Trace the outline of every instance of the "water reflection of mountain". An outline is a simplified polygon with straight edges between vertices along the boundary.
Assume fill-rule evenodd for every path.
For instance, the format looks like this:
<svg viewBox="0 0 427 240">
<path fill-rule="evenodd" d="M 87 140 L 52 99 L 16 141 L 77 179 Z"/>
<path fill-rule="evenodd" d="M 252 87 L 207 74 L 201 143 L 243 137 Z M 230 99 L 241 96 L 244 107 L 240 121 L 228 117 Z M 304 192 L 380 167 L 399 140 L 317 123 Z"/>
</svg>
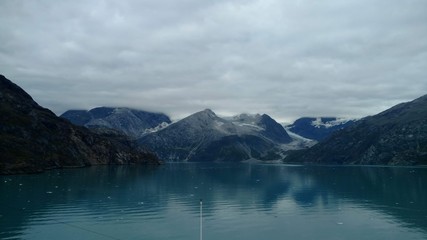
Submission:
<svg viewBox="0 0 427 240">
<path fill-rule="evenodd" d="M 361 206 L 367 208 L 385 213 L 409 224 L 427 230 L 427 224 L 425 220 L 427 219 L 427 193 L 424 189 L 427 181 L 427 168 L 375 167 L 311 167 L 304 170 L 316 180 L 316 188 L 327 192 L 333 194 L 334 198 L 345 199 Z M 319 194 L 319 190 L 312 189 L 307 191 L 313 193 Z"/>
<path fill-rule="evenodd" d="M 208 218 L 225 206 L 241 206 L 243 212 L 250 205 L 256 205 L 258 210 L 274 212 L 275 206 L 284 199 L 292 201 L 302 208 L 324 207 L 331 208 L 339 207 L 340 202 L 346 201 L 364 208 L 382 212 L 415 227 L 427 230 L 427 193 L 424 186 L 427 181 L 427 169 L 423 168 L 337 167 L 293 167 L 278 165 L 220 164 L 168 164 L 154 169 L 132 167 L 98 167 L 74 170 L 53 171 L 38 175 L 14 176 L 1 177 L 0 188 L 0 238 L 9 237 L 23 229 L 33 219 L 61 206 L 74 205 L 98 215 L 118 211 L 131 215 L 145 212 L 149 212 L 161 215 L 167 205 L 177 203 L 194 213 L 198 212 L 198 198 L 205 198 L 205 212 Z"/>
</svg>

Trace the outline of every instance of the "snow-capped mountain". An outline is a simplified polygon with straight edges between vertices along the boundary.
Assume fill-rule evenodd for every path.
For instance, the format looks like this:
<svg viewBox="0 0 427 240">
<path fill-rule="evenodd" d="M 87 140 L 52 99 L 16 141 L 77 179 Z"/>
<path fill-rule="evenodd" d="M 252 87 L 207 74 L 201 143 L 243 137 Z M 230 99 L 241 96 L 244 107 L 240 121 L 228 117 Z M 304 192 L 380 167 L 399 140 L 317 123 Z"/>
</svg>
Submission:
<svg viewBox="0 0 427 240">
<path fill-rule="evenodd" d="M 289 136 L 283 127 L 266 114 L 260 115 L 252 115 L 244 114 L 229 118 L 222 118 L 217 116 L 213 111 L 207 109 L 189 116 L 161 130 L 145 136 L 139 139 L 139 143 L 145 145 L 158 154 L 161 159 L 167 161 L 240 161 L 252 159 L 269 160 L 281 159 L 281 154 L 282 150 L 281 145 L 291 143 L 293 139 Z"/>
<path fill-rule="evenodd" d="M 354 119 L 347 119 L 332 117 L 304 117 L 296 120 L 293 124 L 285 126 L 286 130 L 287 130 L 303 137 L 314 140 L 319 141 L 324 139 L 336 131 L 344 128 L 350 126 L 357 121 Z"/>
<path fill-rule="evenodd" d="M 85 126 L 89 128 L 98 128 L 100 127 L 114 129 L 119 131 L 133 138 L 138 138 L 146 134 L 157 131 L 167 126 L 171 121 L 169 117 L 161 113 L 154 113 L 127 108 L 121 108 L 99 107 L 88 111 L 84 110 L 70 110 L 62 114 L 61 117 L 67 119 L 77 125 Z"/>
</svg>

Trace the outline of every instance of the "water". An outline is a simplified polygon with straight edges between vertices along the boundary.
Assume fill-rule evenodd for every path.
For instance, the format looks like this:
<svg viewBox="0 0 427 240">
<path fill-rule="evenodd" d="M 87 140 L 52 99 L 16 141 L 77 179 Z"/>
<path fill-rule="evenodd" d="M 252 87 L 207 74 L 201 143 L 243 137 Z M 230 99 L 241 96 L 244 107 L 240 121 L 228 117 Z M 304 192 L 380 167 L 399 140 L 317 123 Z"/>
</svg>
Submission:
<svg viewBox="0 0 427 240">
<path fill-rule="evenodd" d="M 427 239 L 427 168 L 285 166 L 281 165 L 219 164 L 167 164 L 157 168 L 148 168 L 132 166 L 112 167 L 95 167 L 82 169 L 56 170 L 36 175 L 0 176 L 0 239 L 83 239 L 158 239 L 199 240 L 199 199 L 203 197 L 204 229 L 204 240 L 215 239 L 253 240 L 264 239 L 274 240 L 291 239 L 355 239 L 359 240 L 368 239 Z"/>
</svg>

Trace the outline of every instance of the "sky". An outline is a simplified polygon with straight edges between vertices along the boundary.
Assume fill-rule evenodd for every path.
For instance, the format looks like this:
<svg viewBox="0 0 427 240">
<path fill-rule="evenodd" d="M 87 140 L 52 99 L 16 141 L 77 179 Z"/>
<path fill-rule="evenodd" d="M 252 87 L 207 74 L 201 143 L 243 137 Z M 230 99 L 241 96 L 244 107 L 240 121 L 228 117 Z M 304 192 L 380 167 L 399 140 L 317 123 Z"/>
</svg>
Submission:
<svg viewBox="0 0 427 240">
<path fill-rule="evenodd" d="M 412 100 L 427 93 L 427 0 L 247 0 L 65 0 L 61 1 L 43 0 L 0 0 L 0 73 L 22 87 L 41 105 L 50 109 L 58 115 L 69 109 L 89 109 L 100 106 L 128 107 L 169 114 L 173 119 L 179 119 L 208 107 L 220 115 L 233 115 L 241 113 L 265 113 L 282 122 L 290 122 L 302 116 L 331 116 L 358 118 L 378 113 L 398 103 Z"/>
</svg>

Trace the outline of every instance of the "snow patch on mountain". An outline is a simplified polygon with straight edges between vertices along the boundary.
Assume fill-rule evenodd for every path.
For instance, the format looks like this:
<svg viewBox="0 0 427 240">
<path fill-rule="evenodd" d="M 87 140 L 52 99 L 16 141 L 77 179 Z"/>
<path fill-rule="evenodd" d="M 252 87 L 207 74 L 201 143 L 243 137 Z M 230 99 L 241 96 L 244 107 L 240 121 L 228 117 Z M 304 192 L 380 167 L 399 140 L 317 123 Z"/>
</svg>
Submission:
<svg viewBox="0 0 427 240">
<path fill-rule="evenodd" d="M 355 121 L 356 119 L 338 118 L 330 118 L 334 120 L 328 120 L 324 121 L 324 118 L 318 117 L 313 121 L 312 120 L 311 125 L 317 128 L 329 128 L 342 125 L 347 123 L 350 121 Z"/>
<path fill-rule="evenodd" d="M 142 135 L 143 136 L 147 134 L 153 133 L 161 130 L 167 127 L 173 123 L 162 122 L 163 123 L 161 123 L 157 126 L 153 128 L 151 128 L 145 129 Z"/>
<path fill-rule="evenodd" d="M 291 132 L 308 139 L 312 139 L 318 141 L 325 139 L 333 133 L 344 128 L 352 125 L 358 120 L 354 119 L 345 118 L 327 117 L 304 117 L 298 119 L 293 123 L 289 125 L 284 125 L 288 132 Z"/>
</svg>

